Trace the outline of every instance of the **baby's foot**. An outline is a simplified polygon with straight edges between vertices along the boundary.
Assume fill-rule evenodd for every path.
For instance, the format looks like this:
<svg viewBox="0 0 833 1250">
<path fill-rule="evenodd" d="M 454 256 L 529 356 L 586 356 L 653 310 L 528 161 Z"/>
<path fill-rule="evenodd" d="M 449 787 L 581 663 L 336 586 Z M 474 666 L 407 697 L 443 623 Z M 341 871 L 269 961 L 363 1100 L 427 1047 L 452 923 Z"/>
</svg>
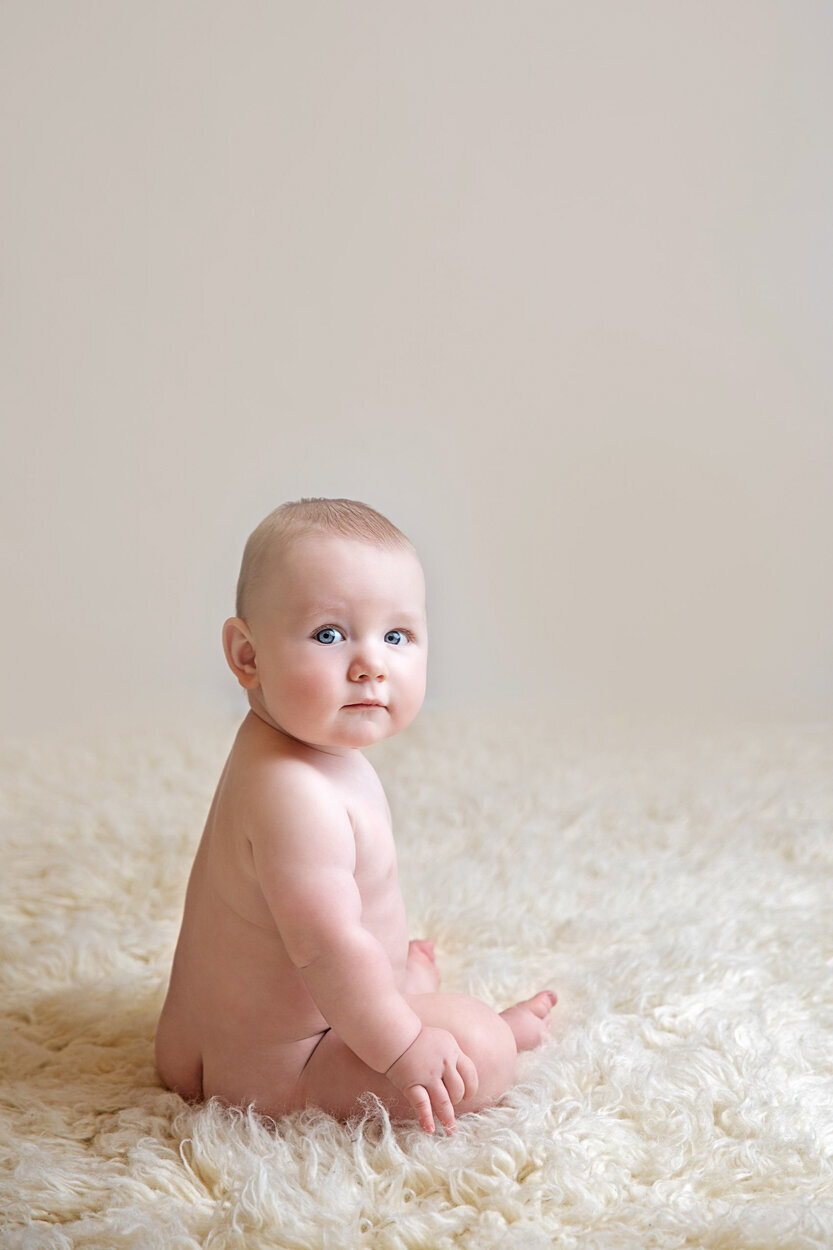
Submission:
<svg viewBox="0 0 833 1250">
<path fill-rule="evenodd" d="M 435 991 L 440 987 L 441 977 L 435 961 L 434 944 L 431 940 L 410 940 L 406 971 L 406 992 L 411 994 L 430 993 Z"/>
<path fill-rule="evenodd" d="M 551 1027 L 550 1013 L 557 1001 L 557 996 L 553 992 L 546 990 L 539 993 L 529 999 L 512 1006 L 500 1013 L 509 1025 L 515 1037 L 518 1051 L 531 1050 L 541 1044 Z"/>
</svg>

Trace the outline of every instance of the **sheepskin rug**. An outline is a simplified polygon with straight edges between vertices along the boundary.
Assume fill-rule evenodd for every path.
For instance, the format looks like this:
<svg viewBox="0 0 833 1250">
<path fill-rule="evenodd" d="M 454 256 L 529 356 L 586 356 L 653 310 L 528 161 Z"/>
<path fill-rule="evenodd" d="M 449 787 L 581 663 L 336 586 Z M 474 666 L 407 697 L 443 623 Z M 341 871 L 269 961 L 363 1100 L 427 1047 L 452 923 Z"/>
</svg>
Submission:
<svg viewBox="0 0 833 1250">
<path fill-rule="evenodd" d="M 617 1250 L 688 1247 L 833 1247 L 833 731 L 819 724 L 630 734 L 625 726 L 553 726 L 517 708 L 506 715 L 426 711 L 407 733 L 370 751 L 392 803 L 412 935 L 434 939 L 446 989 L 469 991 L 498 1008 L 549 985 L 560 994 L 550 1041 L 520 1059 L 517 1083 L 498 1108 L 462 1119 L 455 1138 L 392 1124 L 372 1101 L 346 1126 L 312 1109 L 275 1123 L 215 1106 L 191 1107 L 159 1085 L 151 1051 L 193 852 L 237 721 L 201 716 L 158 729 L 8 743 L 3 747 L 0 1092 L 0 1242 L 5 1250 L 67 1250 L 71 1247 L 258 1248 L 429 1248 Z"/>
</svg>

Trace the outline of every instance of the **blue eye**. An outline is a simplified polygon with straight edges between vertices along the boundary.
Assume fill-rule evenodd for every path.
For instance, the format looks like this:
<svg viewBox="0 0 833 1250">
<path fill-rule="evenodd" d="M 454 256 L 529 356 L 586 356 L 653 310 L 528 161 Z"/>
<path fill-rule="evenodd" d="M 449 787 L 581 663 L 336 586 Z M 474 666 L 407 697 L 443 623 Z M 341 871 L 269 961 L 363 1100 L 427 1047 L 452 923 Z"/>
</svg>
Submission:
<svg viewBox="0 0 833 1250">
<path fill-rule="evenodd" d="M 408 641 L 407 635 L 401 631 L 397 630 L 391 630 L 386 633 L 384 638 L 385 642 L 394 645 L 402 645 Z"/>
<path fill-rule="evenodd" d="M 344 636 L 341 631 L 334 627 L 325 627 L 317 632 L 314 636 L 317 641 L 325 645 L 330 645 L 338 641 L 344 641 Z"/>
</svg>

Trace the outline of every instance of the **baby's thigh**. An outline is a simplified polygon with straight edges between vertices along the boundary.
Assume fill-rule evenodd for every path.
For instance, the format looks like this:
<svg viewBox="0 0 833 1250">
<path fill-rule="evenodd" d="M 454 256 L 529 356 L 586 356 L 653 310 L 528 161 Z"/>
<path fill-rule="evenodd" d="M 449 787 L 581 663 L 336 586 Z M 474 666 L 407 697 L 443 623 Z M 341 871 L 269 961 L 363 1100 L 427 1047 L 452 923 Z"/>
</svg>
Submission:
<svg viewBox="0 0 833 1250">
<path fill-rule="evenodd" d="M 476 1096 L 455 1106 L 456 1115 L 478 1110 L 497 1102 L 514 1079 L 517 1050 L 513 1034 L 504 1020 L 482 1002 L 464 995 L 432 993 L 405 997 L 425 1026 L 447 1029 L 454 1035 L 461 1048 L 473 1061 L 477 1070 L 479 1086 Z M 296 1107 L 315 1104 L 342 1119 L 356 1112 L 359 1097 L 368 1091 L 376 1094 L 395 1118 L 414 1119 L 413 1109 L 385 1077 L 367 1066 L 346 1045 L 332 1028 L 322 1038 L 311 1054 L 298 1081 L 293 1101 Z"/>
</svg>

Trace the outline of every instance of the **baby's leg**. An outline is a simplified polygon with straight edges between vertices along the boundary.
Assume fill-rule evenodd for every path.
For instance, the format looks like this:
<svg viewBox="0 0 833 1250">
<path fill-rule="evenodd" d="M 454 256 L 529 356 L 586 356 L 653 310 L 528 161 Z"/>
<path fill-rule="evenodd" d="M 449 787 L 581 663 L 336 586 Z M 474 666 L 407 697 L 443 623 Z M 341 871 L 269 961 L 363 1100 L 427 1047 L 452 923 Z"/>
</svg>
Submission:
<svg viewBox="0 0 833 1250">
<path fill-rule="evenodd" d="M 530 999 L 516 1004 L 500 1013 L 502 1017 L 509 1025 L 514 1035 L 518 1051 L 534 1049 L 543 1041 L 551 1026 L 551 1011 L 557 1001 L 557 996 L 551 991 L 546 990 L 537 994 Z"/>
<path fill-rule="evenodd" d="M 550 1028 L 550 1013 L 558 998 L 552 991 L 542 991 L 531 999 L 516 1004 L 500 1013 L 510 1026 L 514 1034 L 518 1051 L 533 1049 L 539 1045 Z M 400 988 L 405 995 L 427 994 L 439 989 L 441 977 L 435 961 L 434 944 L 429 940 L 417 939 L 410 941 L 408 957 L 404 978 Z"/>
<path fill-rule="evenodd" d="M 407 962 L 403 980 L 399 987 L 401 992 L 407 995 L 431 993 L 439 989 L 441 978 L 436 963 L 433 943 L 429 940 L 418 939 L 410 941 Z"/>
<path fill-rule="evenodd" d="M 525 1049 L 538 1043 L 529 1039 L 537 1026 L 539 1042 L 543 1038 L 554 996 L 540 995 L 500 1015 L 478 1000 L 463 995 L 428 993 L 405 997 L 424 1025 L 447 1029 L 453 1034 L 464 1053 L 472 1059 L 477 1071 L 479 1084 L 476 1096 L 455 1106 L 455 1115 L 480 1110 L 497 1102 L 513 1082 L 519 1045 Z M 358 1111 L 358 1098 L 366 1091 L 374 1092 L 388 1108 L 394 1119 L 414 1120 L 414 1110 L 384 1076 L 367 1067 L 345 1044 L 333 1029 L 324 1035 L 311 1055 L 297 1083 L 292 1101 L 294 1106 L 317 1105 L 343 1120 Z"/>
</svg>

